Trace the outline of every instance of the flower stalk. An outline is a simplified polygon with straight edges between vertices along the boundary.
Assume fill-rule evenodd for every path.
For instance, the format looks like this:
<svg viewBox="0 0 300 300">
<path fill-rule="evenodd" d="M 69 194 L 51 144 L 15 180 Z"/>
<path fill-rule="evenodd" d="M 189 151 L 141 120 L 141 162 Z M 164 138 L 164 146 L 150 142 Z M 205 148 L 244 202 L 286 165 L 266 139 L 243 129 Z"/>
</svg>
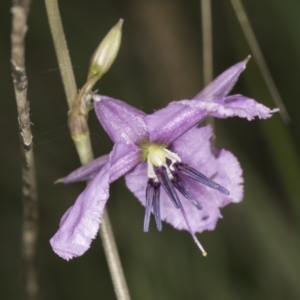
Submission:
<svg viewBox="0 0 300 300">
<path fill-rule="evenodd" d="M 93 159 L 93 153 L 90 138 L 87 120 L 89 107 L 87 102 L 89 93 L 96 82 L 104 73 L 101 73 L 100 69 L 89 75 L 88 80 L 77 95 L 77 90 L 73 72 L 61 21 L 57 0 L 45 0 L 49 22 L 58 60 L 68 102 L 70 110 L 69 115 L 69 128 L 79 156 L 82 164 L 86 164 Z M 113 283 L 115 292 L 118 300 L 130 300 L 129 293 L 118 252 L 113 233 L 107 212 L 105 212 L 100 227 L 100 234 Z M 67 62 L 66 65 L 62 63 Z M 107 72 L 107 65 L 105 70 Z"/>
<path fill-rule="evenodd" d="M 63 83 L 63 85 L 69 107 L 72 107 L 75 98 L 77 93 L 77 89 L 74 75 L 67 45 L 60 16 L 58 3 L 57 0 L 45 0 L 46 10 L 48 16 L 48 20 L 55 48 L 56 54 L 58 60 L 59 68 Z"/>
<path fill-rule="evenodd" d="M 91 89 L 94 84 L 96 75 L 94 75 L 86 82 L 77 95 L 72 107 L 68 114 L 68 123 L 72 138 L 75 144 L 80 160 L 83 165 L 93 160 L 93 152 L 91 144 L 88 122 L 88 115 L 89 107 L 88 103 L 89 93 Z"/>
<path fill-rule="evenodd" d="M 211 0 L 201 0 L 201 7 L 202 29 L 202 33 L 203 55 L 203 79 L 204 87 L 206 86 L 212 81 L 213 77 L 213 55 L 212 32 L 212 28 L 211 5 Z"/>
<path fill-rule="evenodd" d="M 202 40 L 203 62 L 203 86 L 205 87 L 212 81 L 213 77 L 213 47 L 212 24 L 211 0 L 200 0 L 201 4 L 201 8 L 202 30 Z M 214 120 L 211 116 L 206 119 L 206 123 L 214 127 Z"/>
</svg>

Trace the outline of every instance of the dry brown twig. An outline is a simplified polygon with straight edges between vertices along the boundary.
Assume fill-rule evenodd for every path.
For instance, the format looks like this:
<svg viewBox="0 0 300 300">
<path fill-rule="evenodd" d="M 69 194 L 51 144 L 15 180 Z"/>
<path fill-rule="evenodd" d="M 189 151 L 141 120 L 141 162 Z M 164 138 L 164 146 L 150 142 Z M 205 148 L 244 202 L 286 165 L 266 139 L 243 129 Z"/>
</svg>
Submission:
<svg viewBox="0 0 300 300">
<path fill-rule="evenodd" d="M 35 166 L 33 152 L 33 148 L 29 108 L 29 102 L 27 98 L 27 87 L 28 83 L 25 66 L 25 37 L 27 30 L 27 19 L 30 7 L 31 0 L 14 0 L 12 10 L 12 27 L 11 38 L 12 50 L 11 54 L 12 72 L 13 81 L 17 105 L 21 150 L 23 158 L 22 169 L 22 183 L 23 205 L 22 251 L 23 274 L 25 289 L 26 299 L 31 300 L 39 300 L 39 289 L 37 277 L 36 262 L 36 249 L 38 230 L 38 203 L 36 187 Z"/>
</svg>

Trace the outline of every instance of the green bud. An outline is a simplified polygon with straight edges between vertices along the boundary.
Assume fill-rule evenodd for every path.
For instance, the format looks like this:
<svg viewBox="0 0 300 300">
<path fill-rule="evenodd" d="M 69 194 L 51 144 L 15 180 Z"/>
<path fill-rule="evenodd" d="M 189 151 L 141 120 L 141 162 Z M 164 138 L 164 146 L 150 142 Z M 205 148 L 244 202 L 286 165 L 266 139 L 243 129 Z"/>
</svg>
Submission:
<svg viewBox="0 0 300 300">
<path fill-rule="evenodd" d="M 94 53 L 91 59 L 88 77 L 88 80 L 93 77 L 93 84 L 95 84 L 110 68 L 116 57 L 120 47 L 121 42 L 122 30 L 123 19 L 120 19 L 116 25 L 112 28 L 104 38 Z"/>
</svg>

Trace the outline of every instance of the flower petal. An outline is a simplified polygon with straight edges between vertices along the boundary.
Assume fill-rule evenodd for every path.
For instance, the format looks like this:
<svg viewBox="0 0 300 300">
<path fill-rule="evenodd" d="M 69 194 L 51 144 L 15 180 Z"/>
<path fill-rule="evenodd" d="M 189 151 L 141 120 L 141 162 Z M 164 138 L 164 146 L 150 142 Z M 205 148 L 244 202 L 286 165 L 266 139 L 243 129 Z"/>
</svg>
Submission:
<svg viewBox="0 0 300 300">
<path fill-rule="evenodd" d="M 125 174 L 132 169 L 141 162 L 141 150 L 138 146 L 134 145 L 130 145 L 122 144 L 119 143 L 114 145 L 114 151 L 110 154 L 111 158 L 110 179 L 110 183 L 116 180 Z"/>
<path fill-rule="evenodd" d="M 144 120 L 146 114 L 122 101 L 105 96 L 99 95 L 93 96 L 94 102 L 94 106 L 96 114 L 105 131 L 106 131 L 114 143 L 118 143 L 131 144 L 139 142 L 144 139 L 147 139 L 148 135 L 146 130 L 146 126 Z"/>
<path fill-rule="evenodd" d="M 191 203 L 181 195 L 178 195 L 183 206 L 191 227 L 191 232 L 201 232 L 204 230 L 213 230 L 218 220 L 221 216 L 219 208 L 224 206 L 231 202 L 236 202 L 241 201 L 243 193 L 242 179 L 241 175 L 242 171 L 238 162 L 234 156 L 228 151 L 222 150 L 217 158 L 212 154 L 210 140 L 212 133 L 210 125 L 202 128 L 195 127 L 191 129 L 172 144 L 172 151 L 176 152 L 181 158 L 183 162 L 188 164 L 209 177 L 213 177 L 215 181 L 224 186 L 230 191 L 230 195 L 227 196 L 189 178 L 182 176 L 188 188 L 202 206 L 202 210 L 199 210 Z M 133 171 L 126 175 L 126 183 L 128 187 L 140 201 L 145 206 L 145 192 L 147 181 L 147 173 L 146 164 L 139 164 Z M 178 229 L 189 230 L 180 210 L 176 209 L 166 194 L 164 190 L 161 190 L 160 202 L 161 204 L 161 218 Z"/>
<path fill-rule="evenodd" d="M 176 153 L 181 157 L 182 161 L 202 173 L 227 189 L 230 193 L 228 196 L 196 182 L 189 178 L 189 181 L 197 188 L 204 187 L 210 192 L 210 198 L 213 197 L 215 202 L 219 207 L 223 207 L 231 202 L 240 202 L 243 197 L 243 185 L 242 170 L 238 161 L 232 153 L 223 149 L 219 150 L 216 158 L 213 152 L 213 147 L 210 140 L 213 133 L 211 125 L 206 125 L 208 126 L 197 128 L 196 126 L 183 135 L 172 144 L 171 150 Z M 203 198 L 197 191 L 194 195 L 197 199 L 197 195 Z M 201 204 L 202 204 L 201 199 L 199 199 Z"/>
<path fill-rule="evenodd" d="M 250 120 L 255 119 L 253 118 L 258 117 L 261 119 L 265 119 L 271 117 L 273 113 L 278 112 L 280 109 L 271 109 L 257 102 L 253 99 L 248 98 L 242 95 L 233 95 L 222 98 L 206 99 L 205 101 L 201 100 L 183 100 L 178 102 L 185 105 L 191 108 L 200 109 L 204 114 L 206 113 L 218 118 L 224 118 L 236 116 Z"/>
<path fill-rule="evenodd" d="M 278 109 L 270 109 L 252 99 L 240 95 L 226 96 L 230 91 L 241 73 L 244 69 L 249 58 L 236 64 L 224 72 L 202 91 L 191 100 L 183 100 L 171 102 L 168 106 L 145 117 L 150 141 L 168 145 L 204 119 L 207 115 L 211 115 L 215 117 L 222 118 L 237 116 L 251 120 L 255 117 L 264 118 L 270 117 L 273 113 L 278 111 Z"/>
<path fill-rule="evenodd" d="M 63 182 L 63 183 L 67 184 L 75 182 L 86 181 L 93 179 L 101 169 L 105 165 L 109 158 L 109 157 L 108 153 L 94 160 L 87 164 L 82 166 L 75 170 L 65 177 L 59 180 L 59 182 Z"/>
<path fill-rule="evenodd" d="M 73 206 L 69 208 L 61 220 L 59 229 L 50 241 L 52 247 L 55 252 L 64 259 L 68 260 L 74 257 L 82 255 L 90 246 L 91 242 L 95 237 L 99 228 L 100 220 L 107 200 L 109 196 L 109 184 L 132 169 L 140 160 L 139 150 L 135 145 L 116 144 L 109 156 L 108 160 L 99 172 L 85 189 L 79 196 Z"/>
<path fill-rule="evenodd" d="M 175 102 L 170 103 L 168 106 L 151 114 L 146 116 L 145 121 L 147 125 L 149 136 L 150 141 L 162 144 L 168 145 L 191 128 L 198 124 L 208 114 L 205 110 L 192 107 L 186 105 L 185 101 L 191 101 L 189 100 L 182 100 L 183 103 Z"/>
<path fill-rule="evenodd" d="M 55 252 L 64 259 L 68 260 L 74 257 L 82 255 L 90 246 L 92 240 L 95 236 L 99 228 L 100 219 L 106 202 L 109 196 L 109 172 L 110 164 L 108 161 L 94 179 L 78 197 L 74 205 L 69 208 L 61 220 L 59 229 L 50 241 L 52 247 Z"/>
<path fill-rule="evenodd" d="M 246 59 L 232 66 L 221 74 L 215 79 L 199 93 L 192 99 L 195 100 L 202 100 L 208 97 L 210 98 L 213 97 L 224 97 L 229 94 L 229 93 L 235 84 L 239 77 L 241 73 L 245 70 L 246 66 L 247 63 L 250 58 L 250 56 L 249 55 Z"/>
</svg>

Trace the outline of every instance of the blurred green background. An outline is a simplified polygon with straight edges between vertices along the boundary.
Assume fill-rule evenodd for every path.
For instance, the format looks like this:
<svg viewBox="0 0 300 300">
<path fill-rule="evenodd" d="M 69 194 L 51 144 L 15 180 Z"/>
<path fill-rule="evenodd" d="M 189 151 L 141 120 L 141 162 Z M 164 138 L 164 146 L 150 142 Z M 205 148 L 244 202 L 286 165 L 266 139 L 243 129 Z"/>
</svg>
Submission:
<svg viewBox="0 0 300 300">
<path fill-rule="evenodd" d="M 299 235 L 300 201 L 300 117 L 299 81 L 300 75 L 300 0 L 267 0 L 261 1 L 243 0 L 244 5 L 270 69 L 291 118 L 290 124 L 283 124 L 279 114 L 266 121 L 256 120 L 251 122 L 236 118 L 216 121 L 216 144 L 231 151 L 238 157 L 244 170 L 245 184 L 245 197 L 242 203 L 226 207 L 215 231 L 197 235 L 209 254 L 204 259 L 187 232 L 180 232 L 165 224 L 162 232 L 158 233 L 152 224 L 148 235 L 142 232 L 144 209 L 125 187 L 123 178 L 112 185 L 108 208 L 132 298 L 145 300 L 218 299 L 300 299 L 300 240 Z M 171 100 L 192 98 L 202 87 L 202 44 L 200 6 L 199 0 L 113 0 L 65 0 L 60 2 L 61 14 L 78 86 L 85 82 L 90 56 L 109 29 L 121 18 L 125 19 L 122 44 L 118 57 L 112 68 L 97 85 L 99 92 L 125 101 L 147 112 L 163 107 Z M 40 237 L 38 245 L 38 263 L 42 300 L 115 299 L 111 282 L 100 239 L 96 238 L 88 252 L 82 257 L 66 262 L 53 253 L 48 241 L 57 230 L 60 218 L 83 188 L 85 184 L 54 185 L 53 182 L 79 166 L 79 160 L 67 129 L 67 107 L 43 1 L 33 1 L 26 43 L 26 62 L 29 81 L 29 95 L 34 138 L 40 208 Z M 18 135 L 17 116 L 10 69 L 10 30 L 11 24 L 10 1 L 0 1 L 0 8 L 0 89 L 1 175 L 0 228 L 1 237 L 0 256 L 0 299 L 22 299 L 20 244 L 22 211 L 20 166 L 21 159 Z M 230 2 L 226 0 L 213 1 L 214 76 L 251 53 Z M 252 59 L 233 92 L 247 95 L 270 107 L 274 105 L 254 59 Z M 110 152 L 112 143 L 98 124 L 92 111 L 90 115 L 90 124 L 95 156 Z"/>
</svg>

